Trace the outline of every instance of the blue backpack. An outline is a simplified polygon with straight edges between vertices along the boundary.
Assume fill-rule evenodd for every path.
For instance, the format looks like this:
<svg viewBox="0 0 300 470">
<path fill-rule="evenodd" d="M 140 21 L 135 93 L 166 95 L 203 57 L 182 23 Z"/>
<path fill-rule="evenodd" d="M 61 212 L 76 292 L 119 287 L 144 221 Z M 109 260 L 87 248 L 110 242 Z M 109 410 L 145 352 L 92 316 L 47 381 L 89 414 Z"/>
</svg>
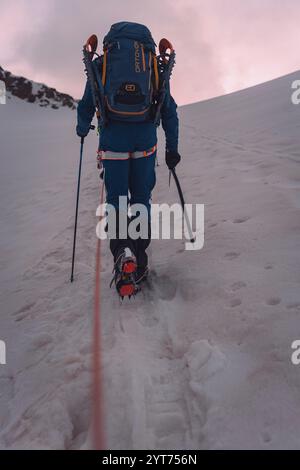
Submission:
<svg viewBox="0 0 300 470">
<path fill-rule="evenodd" d="M 103 40 L 103 51 L 101 73 L 101 79 L 104 91 L 104 102 L 108 119 L 136 122 L 145 121 L 154 119 L 155 111 L 155 103 L 159 90 L 159 74 L 155 47 L 156 45 L 148 28 L 140 24 L 129 22 L 120 22 L 111 26 L 110 30 Z"/>
</svg>

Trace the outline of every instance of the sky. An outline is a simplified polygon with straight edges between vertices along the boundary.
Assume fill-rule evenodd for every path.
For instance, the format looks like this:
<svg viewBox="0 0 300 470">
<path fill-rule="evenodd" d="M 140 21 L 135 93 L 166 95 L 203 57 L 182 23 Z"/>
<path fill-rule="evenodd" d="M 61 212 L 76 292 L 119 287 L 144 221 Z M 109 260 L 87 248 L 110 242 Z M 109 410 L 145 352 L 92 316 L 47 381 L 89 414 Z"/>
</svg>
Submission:
<svg viewBox="0 0 300 470">
<path fill-rule="evenodd" d="M 45 83 L 77 98 L 81 97 L 85 80 L 82 61 L 82 46 L 91 34 L 97 34 L 100 41 L 113 23 L 125 20 L 146 24 L 150 29 L 157 43 L 163 37 L 167 37 L 173 44 L 177 54 L 177 61 L 172 80 L 172 93 L 179 105 L 199 101 L 241 89 L 299 70 L 300 18 L 300 0 L 92 0 L 0 0 L 0 65 L 15 74 L 25 76 L 33 80 Z"/>
</svg>

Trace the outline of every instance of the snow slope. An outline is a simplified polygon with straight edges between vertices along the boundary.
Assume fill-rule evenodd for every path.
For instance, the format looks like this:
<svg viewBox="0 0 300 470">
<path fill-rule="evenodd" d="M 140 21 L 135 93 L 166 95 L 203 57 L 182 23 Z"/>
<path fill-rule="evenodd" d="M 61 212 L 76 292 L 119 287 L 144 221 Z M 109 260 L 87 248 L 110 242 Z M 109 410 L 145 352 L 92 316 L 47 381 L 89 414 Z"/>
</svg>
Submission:
<svg viewBox="0 0 300 470">
<path fill-rule="evenodd" d="M 300 108 L 291 104 L 291 82 L 300 76 L 299 72 L 237 93 L 180 108 L 182 162 L 178 171 L 188 202 L 205 203 L 205 247 L 200 252 L 186 252 L 181 241 L 153 241 L 150 256 L 153 270 L 151 288 L 146 289 L 133 301 L 120 304 L 113 290 L 108 290 L 112 266 L 107 244 L 104 249 L 102 267 L 102 352 L 104 385 L 106 442 L 109 449 L 186 449 L 299 448 L 300 418 L 300 369 L 291 364 L 291 343 L 300 337 L 299 242 L 300 210 Z M 74 134 L 75 112 L 47 109 L 13 98 L 0 107 L 1 176 L 0 183 L 1 312 L 0 337 L 7 344 L 7 366 L 0 366 L 0 448 L 84 448 L 89 447 L 92 317 L 97 218 L 95 212 L 99 198 L 99 181 L 94 160 L 97 138 L 93 133 L 86 142 L 80 208 L 76 278 L 73 286 L 69 283 L 74 204 L 79 152 L 78 140 Z M 154 202 L 175 202 L 177 198 L 175 186 L 168 187 L 168 173 L 163 163 L 163 139 L 161 139 L 157 186 L 154 195 Z"/>
</svg>

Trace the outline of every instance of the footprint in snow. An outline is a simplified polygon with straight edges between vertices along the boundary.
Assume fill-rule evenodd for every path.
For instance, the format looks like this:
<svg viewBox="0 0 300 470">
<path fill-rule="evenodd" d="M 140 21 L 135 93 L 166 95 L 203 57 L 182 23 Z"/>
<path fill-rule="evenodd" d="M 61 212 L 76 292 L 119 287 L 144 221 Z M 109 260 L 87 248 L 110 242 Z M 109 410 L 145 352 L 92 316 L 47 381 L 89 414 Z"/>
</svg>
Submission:
<svg viewBox="0 0 300 470">
<path fill-rule="evenodd" d="M 14 317 L 15 315 L 19 315 L 19 314 L 27 312 L 32 309 L 35 305 L 35 302 L 31 303 L 25 305 L 18 310 L 14 313 L 13 312 Z"/>
<path fill-rule="evenodd" d="M 237 291 L 247 286 L 248 285 L 244 282 L 242 281 L 238 281 L 234 283 L 230 286 L 230 287 L 233 292 Z"/>
<path fill-rule="evenodd" d="M 231 299 L 230 305 L 233 309 L 234 308 L 241 305 L 242 303 L 241 299 L 237 298 L 232 300 Z"/>
<path fill-rule="evenodd" d="M 266 300 L 266 304 L 270 306 L 272 306 L 279 305 L 281 302 L 281 298 L 279 297 L 270 297 L 270 298 Z"/>
<path fill-rule="evenodd" d="M 179 292 L 184 301 L 192 301 L 201 296 L 200 288 L 200 284 L 198 280 L 199 279 L 184 279 L 180 281 L 179 290 Z"/>
<path fill-rule="evenodd" d="M 166 275 L 160 275 L 162 276 L 157 276 L 155 279 L 155 287 L 158 293 L 159 298 L 162 300 L 166 300 L 170 301 L 174 299 L 176 295 L 177 289 L 177 281 L 173 279 Z"/>
<path fill-rule="evenodd" d="M 265 270 L 269 270 L 273 269 L 273 265 L 269 264 L 267 265 L 265 265 L 264 268 Z"/>
<path fill-rule="evenodd" d="M 247 150 L 241 145 L 237 144 L 232 146 L 234 147 L 233 148 L 238 150 L 245 151 Z"/>
<path fill-rule="evenodd" d="M 21 321 L 30 315 L 31 313 L 32 308 L 36 305 L 35 301 L 34 303 L 27 304 L 21 308 L 16 312 L 12 314 L 12 315 L 16 317 L 16 320 L 14 321 L 18 322 Z"/>
<path fill-rule="evenodd" d="M 287 304 L 286 308 L 289 309 L 300 309 L 300 302 L 295 302 Z"/>
<path fill-rule="evenodd" d="M 243 217 L 235 218 L 233 221 L 233 223 L 239 223 L 237 224 L 243 223 L 249 220 L 251 218 L 247 216 L 245 216 Z"/>
<path fill-rule="evenodd" d="M 268 444 L 271 443 L 272 439 L 272 438 L 271 434 L 267 431 L 264 431 L 261 436 L 262 438 L 262 440 L 264 444 Z"/>
<path fill-rule="evenodd" d="M 32 340 L 30 347 L 30 350 L 36 351 L 46 347 L 48 347 L 49 344 L 53 343 L 54 340 L 52 336 L 46 333 L 42 333 L 38 335 Z"/>
<path fill-rule="evenodd" d="M 229 252 L 225 254 L 225 259 L 232 260 L 233 260 L 239 257 L 240 255 L 240 253 L 238 252 Z"/>
</svg>

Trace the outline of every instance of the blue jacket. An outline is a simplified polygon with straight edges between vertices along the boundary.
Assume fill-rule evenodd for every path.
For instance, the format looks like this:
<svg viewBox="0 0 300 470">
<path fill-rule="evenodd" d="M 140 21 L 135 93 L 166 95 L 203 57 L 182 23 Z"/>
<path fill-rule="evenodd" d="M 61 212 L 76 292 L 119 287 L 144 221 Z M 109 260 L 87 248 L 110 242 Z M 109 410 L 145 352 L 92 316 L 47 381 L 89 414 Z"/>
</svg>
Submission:
<svg viewBox="0 0 300 470">
<path fill-rule="evenodd" d="M 156 145 L 157 141 L 157 127 L 151 122 L 142 122 L 136 123 L 110 120 L 107 125 L 100 132 L 99 149 L 106 151 L 108 150 L 118 152 L 130 152 L 147 150 Z M 178 151 L 178 139 L 179 125 L 177 113 L 177 105 L 170 94 L 166 98 L 161 110 L 161 120 L 166 138 L 166 148 L 170 151 Z M 87 134 L 94 116 L 95 112 L 90 85 L 87 80 L 84 94 L 78 105 L 77 114 L 77 121 L 78 129 Z"/>
</svg>

